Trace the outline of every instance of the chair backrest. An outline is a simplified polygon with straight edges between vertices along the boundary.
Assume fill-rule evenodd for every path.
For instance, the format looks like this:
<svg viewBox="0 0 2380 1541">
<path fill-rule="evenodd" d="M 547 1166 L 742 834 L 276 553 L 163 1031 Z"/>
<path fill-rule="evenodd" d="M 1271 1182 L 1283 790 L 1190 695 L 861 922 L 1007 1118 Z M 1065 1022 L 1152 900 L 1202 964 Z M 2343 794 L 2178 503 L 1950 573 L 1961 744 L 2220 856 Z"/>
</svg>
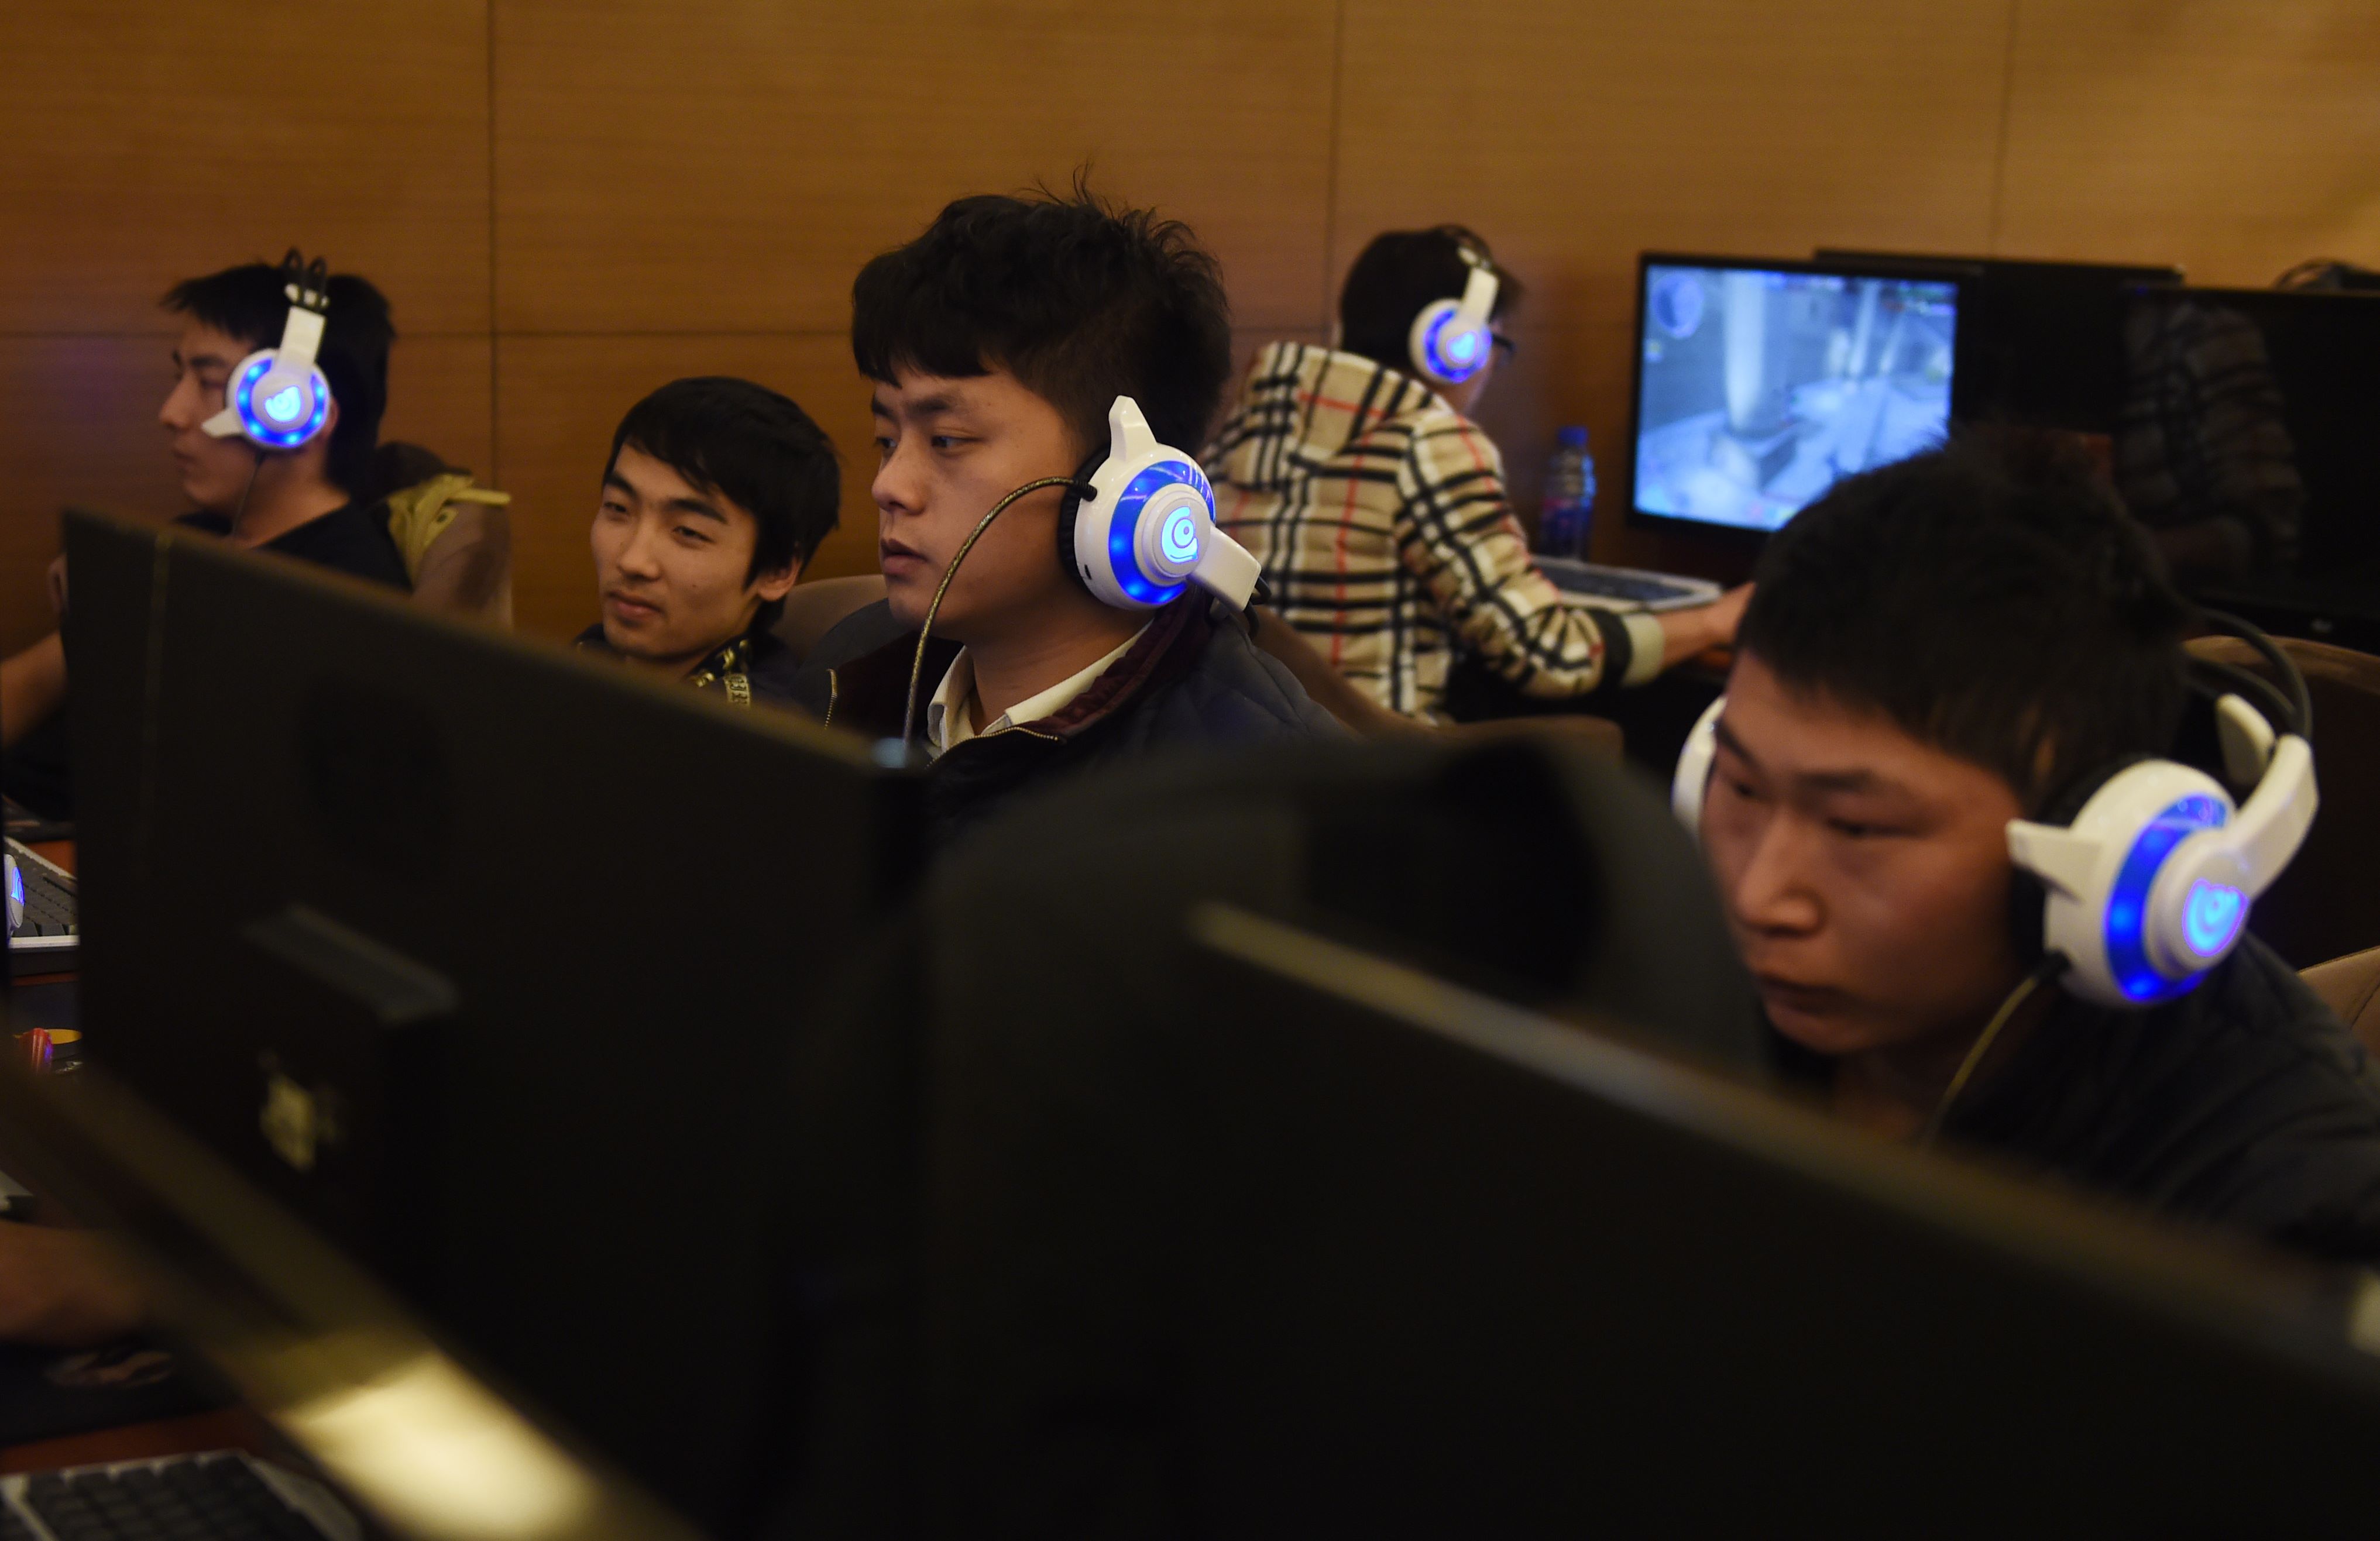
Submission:
<svg viewBox="0 0 2380 1541">
<path fill-rule="evenodd" d="M 2321 806 L 2304 846 L 2288 870 L 2256 904 L 2252 928 L 2291 965 L 2301 969 L 2380 944 L 2380 658 L 2313 640 L 2285 637 L 2275 639 L 2305 677 L 2314 710 L 2313 746 Z M 2192 654 L 2271 676 L 2261 657 L 2238 638 L 2211 636 L 2188 644 Z"/>
<path fill-rule="evenodd" d="M 796 585 L 785 597 L 783 611 L 771 631 L 799 657 L 805 659 L 822 637 L 837 624 L 857 611 L 886 597 L 885 582 L 880 574 L 809 580 Z"/>
<path fill-rule="evenodd" d="M 2307 985 L 2328 1005 L 2353 1032 L 2368 1051 L 2380 1056 L 2380 947 L 2375 947 L 2309 968 L 2301 976 Z"/>
<path fill-rule="evenodd" d="M 478 486 L 469 471 L 447 465 L 432 452 L 399 441 L 377 447 L 373 473 L 382 494 L 389 531 L 406 564 L 416 604 L 440 613 L 488 621 L 509 628 L 512 619 L 509 493 Z"/>
</svg>

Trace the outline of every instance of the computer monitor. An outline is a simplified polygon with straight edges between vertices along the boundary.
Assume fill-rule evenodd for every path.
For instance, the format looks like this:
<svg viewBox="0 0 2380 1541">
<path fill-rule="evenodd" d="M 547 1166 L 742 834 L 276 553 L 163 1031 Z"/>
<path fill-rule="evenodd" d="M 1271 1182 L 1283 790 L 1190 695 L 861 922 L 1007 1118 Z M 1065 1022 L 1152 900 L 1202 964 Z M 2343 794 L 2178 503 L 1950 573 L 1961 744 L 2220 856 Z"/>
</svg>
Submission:
<svg viewBox="0 0 2380 1541">
<path fill-rule="evenodd" d="M 2155 532 L 2180 581 L 2210 602 L 2243 612 L 2274 631 L 2380 650 L 2380 294 L 2293 290 L 2143 287 L 2129 295 L 2127 392 L 2112 450 L 2118 487 L 2137 516 Z"/>
<path fill-rule="evenodd" d="M 2180 285 L 2182 270 L 2169 265 L 2076 262 L 1821 248 L 1813 256 L 1821 262 L 1889 264 L 1910 271 L 1936 270 L 1968 280 L 1958 348 L 1966 414 L 1975 419 L 2104 435 L 2111 432 L 2123 400 L 2126 374 L 2124 330 L 2131 292 L 2137 287 Z"/>
<path fill-rule="evenodd" d="M 1944 272 L 1897 270 L 1888 265 L 1647 253 L 1639 260 L 1633 390 L 1632 518 L 1765 534 L 1776 530 L 1842 477 L 1905 457 L 1943 441 L 1960 409 L 1962 276 Z"/>
<path fill-rule="evenodd" d="M 762 1407 L 775 1398 L 770 1209 L 794 1051 L 810 999 L 905 891 L 913 870 L 912 778 L 879 769 L 868 746 L 765 708 L 747 710 L 559 649 L 431 615 L 364 584 L 188 533 L 70 515 L 84 1020 L 91 1061 L 392 1286 L 473 1366 L 565 1423 L 696 1519 L 722 1524 Z"/>
<path fill-rule="evenodd" d="M 2210 1535 L 2313 1528 L 2380 1508 L 2380 1369 L 2349 1290 L 1961 1163 L 1880 1142 L 1767 1091 L 1633 1048 L 1619 1030 L 1558 1023 L 1297 923 L 1223 904 L 1194 910 L 1181 952 L 1114 940 L 1067 998 L 1115 1001 L 1106 1015 L 987 1012 L 938 1025 L 924 1255 L 916 1485 L 990 1534 L 1056 1534 L 1093 1494 L 1113 1534 L 1236 1535 L 1682 1534 Z M 969 979 L 995 1001 L 1007 980 L 996 970 Z M 1163 993 L 1130 989 L 1157 966 Z"/>
</svg>

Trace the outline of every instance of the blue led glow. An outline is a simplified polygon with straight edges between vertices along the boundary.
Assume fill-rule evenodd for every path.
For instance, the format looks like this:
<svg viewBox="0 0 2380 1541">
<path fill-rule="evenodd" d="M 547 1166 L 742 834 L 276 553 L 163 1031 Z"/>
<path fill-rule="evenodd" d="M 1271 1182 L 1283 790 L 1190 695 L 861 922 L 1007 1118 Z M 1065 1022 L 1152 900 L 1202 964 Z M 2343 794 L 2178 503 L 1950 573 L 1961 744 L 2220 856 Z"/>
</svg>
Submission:
<svg viewBox="0 0 2380 1541">
<path fill-rule="evenodd" d="M 1439 376 L 1458 383 L 1475 372 L 1481 361 L 1477 356 L 1480 346 L 1479 334 L 1468 328 L 1460 329 L 1451 337 L 1447 335 L 1448 329 L 1458 322 L 1457 312 L 1442 315 L 1425 330 L 1421 352 L 1430 367 Z"/>
<path fill-rule="evenodd" d="M 25 892 L 21 872 L 11 864 L 7 869 L 7 876 L 10 898 L 20 906 L 24 903 Z"/>
<path fill-rule="evenodd" d="M 266 414 L 279 423 L 287 424 L 301 409 L 300 393 L 296 386 L 285 386 L 264 400 L 263 408 Z"/>
<path fill-rule="evenodd" d="M 1167 460 L 1149 467 L 1136 476 L 1119 497 L 1111 522 L 1108 543 L 1111 570 L 1119 588 L 1135 601 L 1153 607 L 1168 603 L 1183 592 L 1187 583 L 1160 584 L 1144 575 L 1137 562 L 1135 540 L 1138 518 L 1148 498 L 1170 484 L 1191 487 L 1211 513 L 1213 503 L 1211 489 L 1198 467 L 1185 460 Z"/>
<path fill-rule="evenodd" d="M 2245 896 L 2239 889 L 2201 879 L 2192 884 L 2184 906 L 2183 926 L 2188 941 L 2201 955 L 2214 955 L 2228 946 L 2243 924 L 2246 911 Z"/>
<path fill-rule="evenodd" d="M 233 406 L 243 426 L 252 439 L 268 448 L 291 449 L 310 440 L 323 427 L 329 406 L 328 391 L 318 383 L 312 392 L 313 410 L 306 422 L 294 428 L 277 426 L 261 417 L 259 406 L 254 399 L 254 391 L 273 366 L 270 356 L 260 359 L 244 370 L 233 387 Z M 264 410 L 272 413 L 285 395 L 302 398 L 305 394 L 294 385 L 273 394 L 263 406 Z"/>
<path fill-rule="evenodd" d="M 2143 932 L 2148 893 L 2164 861 L 2180 843 L 2200 831 L 2223 825 L 2228 816 L 2221 804 L 2209 796 L 2195 795 L 2174 802 L 2145 828 L 2126 856 L 2112 890 L 2106 916 L 2105 940 L 2112 974 L 2122 991 L 2131 1000 L 2146 1003 L 2174 998 L 2195 987 L 2204 971 L 2168 980 L 2147 957 Z"/>
</svg>

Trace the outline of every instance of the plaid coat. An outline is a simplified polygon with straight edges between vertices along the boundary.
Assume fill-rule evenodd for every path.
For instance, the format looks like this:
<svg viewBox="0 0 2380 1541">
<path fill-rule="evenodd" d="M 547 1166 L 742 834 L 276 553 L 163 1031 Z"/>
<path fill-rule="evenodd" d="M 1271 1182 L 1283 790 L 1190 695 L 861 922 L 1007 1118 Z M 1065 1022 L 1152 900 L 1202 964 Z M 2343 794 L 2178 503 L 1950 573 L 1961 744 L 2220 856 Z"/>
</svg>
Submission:
<svg viewBox="0 0 2380 1541">
<path fill-rule="evenodd" d="M 1635 683 L 1658 669 L 1661 649 L 1658 622 L 1569 604 L 1533 562 L 1507 496 L 1499 452 L 1479 430 L 1423 383 L 1361 356 L 1284 341 L 1257 354 L 1235 406 L 1206 456 L 1220 525 L 1258 557 L 1280 614 L 1318 644 L 1346 678 L 1390 710 L 1424 718 L 1439 715 L 1457 648 L 1475 653 L 1527 695 L 1574 696 L 1611 682 Z"/>
</svg>

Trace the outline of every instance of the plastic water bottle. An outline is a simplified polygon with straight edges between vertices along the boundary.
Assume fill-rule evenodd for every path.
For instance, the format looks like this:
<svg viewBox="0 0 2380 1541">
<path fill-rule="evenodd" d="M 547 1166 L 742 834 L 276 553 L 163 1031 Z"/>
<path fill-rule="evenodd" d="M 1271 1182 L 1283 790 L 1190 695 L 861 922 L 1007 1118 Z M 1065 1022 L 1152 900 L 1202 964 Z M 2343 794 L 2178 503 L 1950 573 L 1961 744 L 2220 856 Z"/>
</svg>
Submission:
<svg viewBox="0 0 2380 1541">
<path fill-rule="evenodd" d="M 1543 554 L 1579 559 L 1586 555 L 1596 485 L 1586 428 L 1569 425 L 1559 430 L 1556 448 L 1546 473 L 1536 549 Z"/>
</svg>

